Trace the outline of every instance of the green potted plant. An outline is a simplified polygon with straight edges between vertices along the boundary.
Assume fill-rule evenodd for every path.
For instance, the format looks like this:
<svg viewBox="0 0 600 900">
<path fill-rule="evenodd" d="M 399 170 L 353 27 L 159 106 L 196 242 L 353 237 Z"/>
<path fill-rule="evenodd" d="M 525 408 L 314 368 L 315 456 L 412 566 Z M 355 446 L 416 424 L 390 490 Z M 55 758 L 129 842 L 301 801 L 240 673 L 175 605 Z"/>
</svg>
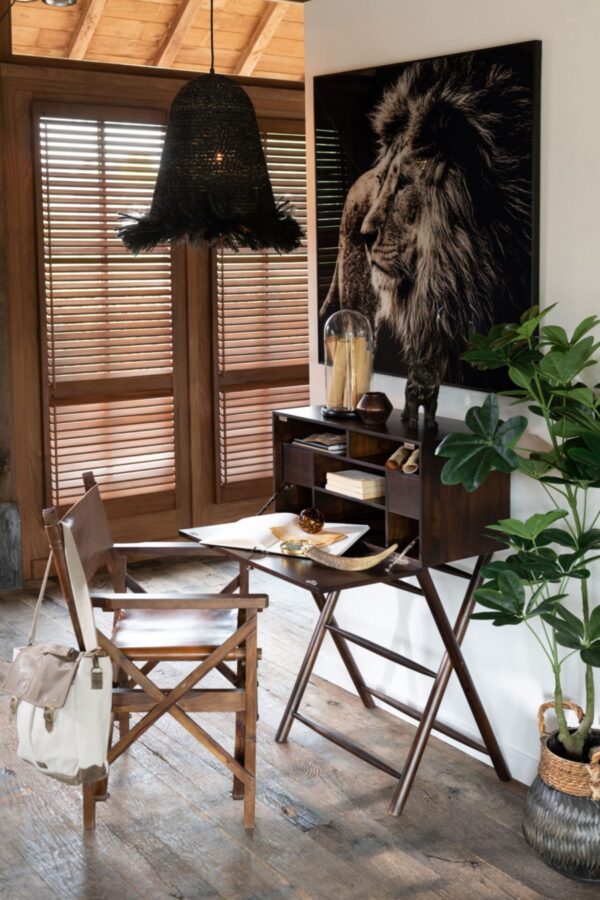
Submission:
<svg viewBox="0 0 600 900">
<path fill-rule="evenodd" d="M 600 668 L 600 602 L 592 590 L 590 565 L 600 558 L 600 512 L 592 508 L 600 482 L 600 393 L 582 382 L 581 374 L 596 362 L 597 346 L 593 334 L 600 321 L 595 315 L 584 319 L 569 337 L 561 326 L 544 324 L 550 308 L 540 312 L 536 307 L 526 313 L 518 324 L 495 325 L 487 335 L 474 335 L 463 358 L 481 369 L 506 369 L 514 388 L 503 393 L 526 405 L 533 420 L 543 423 L 546 444 L 542 450 L 527 446 L 526 431 L 530 420 L 521 414 L 502 421 L 496 395 L 489 395 L 481 407 L 471 407 L 466 416 L 467 433 L 446 436 L 436 452 L 447 459 L 441 474 L 445 484 L 462 484 L 469 492 L 477 489 L 492 470 L 520 472 L 540 485 L 549 500 L 549 509 L 524 519 L 510 518 L 490 525 L 490 530 L 510 549 L 507 557 L 493 561 L 481 571 L 484 581 L 475 595 L 481 608 L 472 618 L 490 620 L 495 626 L 520 625 L 529 629 L 545 654 L 553 679 L 553 701 L 539 708 L 542 749 L 539 776 L 529 790 L 523 828 L 528 843 L 551 865 L 571 877 L 600 881 L 600 731 L 594 730 L 595 704 L 594 668 Z M 585 696 L 583 709 L 563 697 L 562 681 L 564 662 L 576 655 L 584 669 Z M 559 729 L 550 735 L 545 732 L 544 715 L 548 706 L 555 709 Z M 578 721 L 575 727 L 568 725 L 567 710 L 575 709 Z"/>
</svg>

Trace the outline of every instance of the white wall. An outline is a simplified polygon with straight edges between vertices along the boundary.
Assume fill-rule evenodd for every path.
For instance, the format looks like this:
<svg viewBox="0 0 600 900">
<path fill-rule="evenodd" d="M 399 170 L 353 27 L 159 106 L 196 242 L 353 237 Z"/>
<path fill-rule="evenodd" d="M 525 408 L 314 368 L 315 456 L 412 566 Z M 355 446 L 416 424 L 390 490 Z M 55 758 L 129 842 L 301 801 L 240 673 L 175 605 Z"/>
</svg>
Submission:
<svg viewBox="0 0 600 900">
<path fill-rule="evenodd" d="M 311 0 L 305 7 L 306 77 L 310 172 L 310 259 L 315 260 L 312 76 L 533 39 L 542 39 L 541 305 L 560 302 L 551 320 L 568 328 L 597 309 L 600 292 L 600 180 L 597 155 L 600 144 L 600 53 L 600 0 L 367 0 Z M 536 642 L 523 627 L 497 629 L 483 622 L 472 622 L 464 644 L 464 652 L 514 776 L 528 783 L 535 774 L 538 756 L 535 714 L 538 704 L 551 695 L 551 674 Z M 442 649 L 421 599 L 387 588 L 346 593 L 338 606 L 341 623 L 436 668 Z M 356 651 L 369 683 L 421 707 L 431 682 L 362 651 Z M 475 736 L 477 731 L 454 676 L 439 718 Z M 313 403 L 324 401 L 323 369 L 317 361 L 316 275 L 314 261 L 311 267 L 311 390 Z M 440 415 L 461 418 L 468 407 L 482 402 L 481 393 L 444 386 L 440 393 Z M 513 476 L 513 514 L 525 516 L 545 507 L 544 499 L 525 480 Z M 346 674 L 329 640 L 322 652 L 316 672 L 349 688 Z M 451 616 L 456 614 L 460 597 L 455 578 L 434 577 Z M 396 406 L 402 406 L 404 382 L 398 378 L 375 375 L 373 388 L 386 391 Z M 582 680 L 576 664 L 566 671 L 566 695 L 582 701 Z"/>
</svg>

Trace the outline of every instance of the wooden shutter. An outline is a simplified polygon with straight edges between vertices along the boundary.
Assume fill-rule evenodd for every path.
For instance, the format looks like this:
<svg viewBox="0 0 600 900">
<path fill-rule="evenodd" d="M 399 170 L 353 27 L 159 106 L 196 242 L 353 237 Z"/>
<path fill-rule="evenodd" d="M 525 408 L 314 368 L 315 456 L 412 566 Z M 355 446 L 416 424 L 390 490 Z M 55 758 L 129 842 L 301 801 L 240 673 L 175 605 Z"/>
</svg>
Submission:
<svg viewBox="0 0 600 900">
<path fill-rule="evenodd" d="M 304 241 L 300 248 L 290 254 L 219 250 L 216 254 L 216 376 L 218 399 L 217 465 L 219 499 L 226 500 L 257 496 L 269 491 L 272 481 L 272 450 L 271 413 L 274 408 L 307 405 L 309 396 L 308 379 L 308 300 L 306 247 Z M 260 123 L 264 149 L 275 195 L 288 198 L 302 227 L 306 229 L 306 149 L 303 123 L 266 121 Z"/>
<path fill-rule="evenodd" d="M 136 511 L 167 508 L 175 505 L 176 474 L 175 408 L 173 378 L 173 263 L 170 249 L 163 247 L 135 258 L 125 250 L 117 234 L 120 212 L 149 206 L 164 138 L 163 113 L 123 111 L 91 107 L 84 112 L 38 110 L 39 192 L 43 331 L 45 335 L 46 420 L 48 500 L 64 507 L 82 493 L 81 472 L 93 468 L 105 497 L 127 508 L 128 498 L 137 495 Z"/>
</svg>

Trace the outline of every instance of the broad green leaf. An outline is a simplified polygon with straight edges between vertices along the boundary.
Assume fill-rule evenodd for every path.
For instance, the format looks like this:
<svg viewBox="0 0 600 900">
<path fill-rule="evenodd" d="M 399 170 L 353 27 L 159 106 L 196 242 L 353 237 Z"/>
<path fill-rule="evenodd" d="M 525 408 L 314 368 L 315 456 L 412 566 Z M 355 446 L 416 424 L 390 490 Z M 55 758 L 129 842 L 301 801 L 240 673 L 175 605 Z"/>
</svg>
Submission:
<svg viewBox="0 0 600 900">
<path fill-rule="evenodd" d="M 498 614 L 494 612 L 476 612 L 471 615 L 471 618 L 475 620 L 493 620 L 497 618 Z"/>
<path fill-rule="evenodd" d="M 560 622 L 554 629 L 556 640 L 561 646 L 571 649 L 581 649 L 581 642 L 577 637 L 573 636 L 569 630 L 561 626 Z"/>
<path fill-rule="evenodd" d="M 583 622 L 576 616 L 567 609 L 564 605 L 559 603 L 555 608 L 557 613 L 564 622 L 564 627 L 570 632 L 573 637 L 583 638 L 584 632 Z"/>
<path fill-rule="evenodd" d="M 506 358 L 504 354 L 499 351 L 495 351 L 490 349 L 477 349 L 479 350 L 465 351 L 461 356 L 462 359 L 481 369 L 494 369 L 502 367 L 506 365 Z"/>
<path fill-rule="evenodd" d="M 546 513 L 533 515 L 524 522 L 514 518 L 501 520 L 495 525 L 488 526 L 489 530 L 498 531 L 507 535 L 512 535 L 534 541 L 545 529 L 549 527 L 555 522 L 567 516 L 567 512 L 563 510 L 553 510 Z"/>
<path fill-rule="evenodd" d="M 496 429 L 494 436 L 494 442 L 496 449 L 503 448 L 513 448 L 526 429 L 528 423 L 526 418 L 522 416 L 515 416 L 504 422 L 501 422 Z"/>
<path fill-rule="evenodd" d="M 538 479 L 549 471 L 551 467 L 550 464 L 544 461 L 519 456 L 518 470 L 529 477 Z"/>
<path fill-rule="evenodd" d="M 550 325 L 544 327 L 541 332 L 543 338 L 544 338 L 561 349 L 568 349 L 570 345 L 566 331 L 562 327 Z"/>
<path fill-rule="evenodd" d="M 499 575 L 498 580 L 498 586 L 504 598 L 511 600 L 515 609 L 521 608 L 525 601 L 525 590 L 522 582 L 518 575 L 513 571 L 508 569 Z"/>
<path fill-rule="evenodd" d="M 585 568 L 577 568 L 569 570 L 569 577 L 583 580 L 587 579 L 591 577 L 591 573 L 589 569 Z"/>
<path fill-rule="evenodd" d="M 508 536 L 514 536 L 527 539 L 531 538 L 530 532 L 525 523 L 517 519 L 510 519 L 499 520 L 497 524 L 488 526 L 488 530 L 499 532 Z"/>
<path fill-rule="evenodd" d="M 440 444 L 436 450 L 437 455 L 445 457 L 449 460 L 444 466 L 440 477 L 443 483 L 449 485 L 461 483 L 469 493 L 476 490 L 493 470 L 509 473 L 518 468 L 518 457 L 512 448 L 525 429 L 528 421 L 523 417 L 514 417 L 504 422 L 499 417 L 497 396 L 489 395 L 481 407 L 471 407 L 466 416 L 466 424 L 471 430 L 471 434 L 449 434 Z"/>
<path fill-rule="evenodd" d="M 546 529 L 556 522 L 567 517 L 568 513 L 564 510 L 553 510 L 546 513 L 533 515 L 527 519 L 525 524 L 529 530 L 531 535 L 534 539 Z"/>
<path fill-rule="evenodd" d="M 577 549 L 577 544 L 574 537 L 567 530 L 556 528 L 547 528 L 538 535 L 537 540 L 538 544 L 543 543 L 554 543 L 565 547 L 569 547 L 573 549 Z"/>
<path fill-rule="evenodd" d="M 587 387 L 578 386 L 568 390 L 555 390 L 553 394 L 580 403 L 590 408 L 595 408 L 597 402 L 597 398 L 593 390 Z"/>
<path fill-rule="evenodd" d="M 559 557 L 559 562 L 564 571 L 569 571 L 577 560 L 579 556 L 578 552 L 567 554 L 561 554 Z"/>
<path fill-rule="evenodd" d="M 545 614 L 552 616 L 554 611 L 554 607 L 559 600 L 564 598 L 569 595 L 563 594 L 557 594 L 547 598 L 538 605 L 528 611 L 527 618 L 532 618 L 535 616 Z"/>
<path fill-rule="evenodd" d="M 552 432 L 555 436 L 563 438 L 578 438 L 581 433 L 581 427 L 565 418 L 561 418 L 552 424 Z"/>
<path fill-rule="evenodd" d="M 595 667 L 600 667 L 600 641 L 596 641 L 588 647 L 582 650 L 580 656 L 585 664 Z"/>
<path fill-rule="evenodd" d="M 489 394 L 481 407 L 471 407 L 467 412 L 465 419 L 467 425 L 473 433 L 483 438 L 489 439 L 494 435 L 499 421 L 499 409 L 497 396 L 494 394 Z"/>
<path fill-rule="evenodd" d="M 533 580 L 537 581 L 560 582 L 565 574 L 559 565 L 555 553 L 544 547 L 528 551 L 522 551 L 518 553 L 518 558 L 523 567 L 529 581 Z M 548 555 L 542 552 L 548 550 Z"/>
<path fill-rule="evenodd" d="M 515 625 L 519 624 L 523 621 L 522 617 L 513 616 L 507 615 L 499 615 L 493 622 L 493 626 L 500 627 L 506 625 Z"/>
<path fill-rule="evenodd" d="M 528 339 L 534 334 L 538 326 L 539 320 L 539 316 L 528 320 L 522 323 L 518 328 L 516 333 L 521 337 Z"/>
<path fill-rule="evenodd" d="M 600 319 L 595 315 L 591 315 L 591 316 L 584 318 L 580 324 L 575 329 L 573 333 L 572 340 L 573 344 L 577 343 L 586 333 L 600 324 Z"/>
<path fill-rule="evenodd" d="M 490 609 L 514 614 L 515 610 L 515 605 L 511 597 L 506 597 L 499 591 L 491 590 L 487 588 L 479 588 L 475 594 L 475 598 L 480 605 Z"/>
<path fill-rule="evenodd" d="M 544 356 L 541 360 L 539 366 L 541 372 L 550 381 L 559 385 L 568 385 L 585 367 L 594 351 L 594 338 L 590 336 L 581 340 L 567 351 L 552 351 Z"/>
<path fill-rule="evenodd" d="M 600 605 L 593 609 L 589 621 L 589 632 L 590 640 L 595 641 L 600 638 Z"/>
<path fill-rule="evenodd" d="M 577 546 L 581 551 L 586 552 L 592 549 L 600 549 L 600 529 L 596 528 L 586 530 L 578 539 Z"/>
<path fill-rule="evenodd" d="M 529 394 L 531 383 L 531 377 L 526 374 L 526 373 L 515 367 L 510 367 L 508 373 L 512 382 Z"/>
<path fill-rule="evenodd" d="M 581 436 L 584 442 L 590 451 L 597 456 L 600 457 L 600 433 L 588 430 L 581 432 Z"/>
</svg>

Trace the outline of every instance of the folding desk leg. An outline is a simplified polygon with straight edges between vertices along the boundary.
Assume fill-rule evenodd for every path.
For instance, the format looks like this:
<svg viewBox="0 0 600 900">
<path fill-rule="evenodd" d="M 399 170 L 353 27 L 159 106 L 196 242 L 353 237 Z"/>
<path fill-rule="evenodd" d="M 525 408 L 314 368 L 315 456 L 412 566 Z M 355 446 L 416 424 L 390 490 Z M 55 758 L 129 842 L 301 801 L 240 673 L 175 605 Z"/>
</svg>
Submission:
<svg viewBox="0 0 600 900">
<path fill-rule="evenodd" d="M 364 681 L 353 656 L 344 638 L 334 632 L 330 632 L 330 634 L 361 700 L 363 704 L 366 708 L 375 708 L 376 705 Z M 312 593 L 320 612 L 323 609 L 324 599 L 319 593 Z M 327 624 L 338 627 L 335 617 L 331 615 Z"/>
<path fill-rule="evenodd" d="M 329 594 L 326 598 L 316 592 L 313 595 L 321 611 L 317 624 L 312 635 L 303 661 L 291 693 L 282 719 L 275 737 L 276 742 L 281 743 L 286 742 L 293 720 L 294 715 L 297 711 L 300 704 L 326 632 L 326 626 L 329 622 L 341 591 L 336 591 Z"/>
<path fill-rule="evenodd" d="M 246 764 L 246 713 L 242 711 L 235 714 L 235 732 L 234 755 L 236 761 L 244 768 Z M 246 692 L 246 701 L 248 697 L 248 689 L 247 680 L 248 672 L 245 658 L 237 661 L 236 668 L 236 686 Z M 236 579 L 240 595 L 249 593 L 249 566 L 240 562 L 238 575 Z M 233 777 L 232 798 L 236 800 L 244 799 L 245 791 L 245 784 L 234 775 Z M 246 621 L 246 611 L 241 609 L 238 612 L 238 628 Z"/>
<path fill-rule="evenodd" d="M 460 649 L 475 603 L 474 594 L 481 582 L 480 570 L 489 560 L 491 556 L 480 556 L 471 578 L 453 630 L 428 571 L 424 570 L 417 576 L 447 651 L 443 658 L 404 766 L 402 776 L 395 790 L 389 811 L 393 815 L 399 816 L 406 802 L 423 753 L 454 667 L 458 676 L 498 775 L 503 780 L 510 780 L 511 777 L 484 709 L 471 678 Z"/>
<path fill-rule="evenodd" d="M 490 722 L 463 656 L 460 646 L 468 625 L 475 601 L 472 596 L 468 605 L 468 614 L 462 627 L 462 632 L 453 630 L 446 614 L 441 600 L 429 573 L 425 571 L 422 583 L 428 604 L 445 646 L 453 668 L 461 685 L 493 764 L 499 778 L 504 781 L 511 781 L 511 775 L 499 746 Z"/>
</svg>

